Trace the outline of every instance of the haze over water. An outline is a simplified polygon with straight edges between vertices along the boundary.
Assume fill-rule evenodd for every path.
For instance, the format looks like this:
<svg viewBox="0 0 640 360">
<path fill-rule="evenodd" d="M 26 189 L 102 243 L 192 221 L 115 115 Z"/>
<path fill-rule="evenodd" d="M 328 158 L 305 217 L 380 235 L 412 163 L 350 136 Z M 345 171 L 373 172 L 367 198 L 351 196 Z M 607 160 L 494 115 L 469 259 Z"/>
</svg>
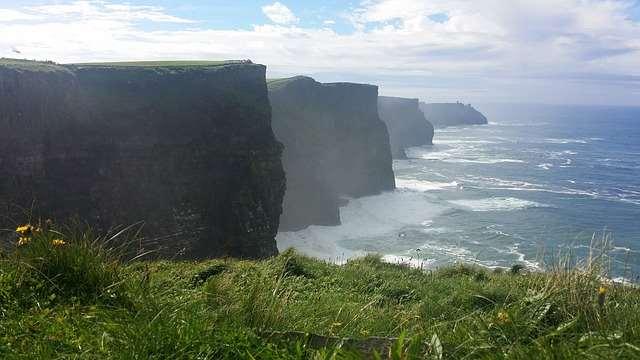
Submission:
<svg viewBox="0 0 640 360">
<path fill-rule="evenodd" d="M 299 232 L 278 234 L 279 248 L 294 246 L 311 255 L 337 261 L 368 252 L 382 253 L 391 261 L 410 260 L 423 266 L 437 266 L 457 261 L 474 262 L 490 267 L 522 264 L 533 267 L 543 267 L 542 253 L 548 262 L 560 252 L 580 258 L 586 256 L 593 233 L 605 230 L 613 233 L 614 241 L 611 253 L 615 275 L 634 279 L 640 272 L 640 137 L 640 108 L 547 106 L 478 106 L 491 122 L 486 126 L 437 129 L 433 145 L 408 150 L 409 159 L 394 161 L 398 191 L 352 201 L 341 209 L 342 226 L 333 227 L 313 226 Z"/>
</svg>

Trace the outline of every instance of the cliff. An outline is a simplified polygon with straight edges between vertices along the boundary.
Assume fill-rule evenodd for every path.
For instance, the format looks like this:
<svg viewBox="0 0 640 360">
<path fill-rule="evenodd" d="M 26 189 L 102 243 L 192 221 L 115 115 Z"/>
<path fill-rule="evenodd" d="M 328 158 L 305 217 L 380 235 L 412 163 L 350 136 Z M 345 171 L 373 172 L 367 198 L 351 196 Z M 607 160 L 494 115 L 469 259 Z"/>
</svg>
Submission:
<svg viewBox="0 0 640 360">
<path fill-rule="evenodd" d="M 434 129 L 431 123 L 426 120 L 419 108 L 419 104 L 418 99 L 412 99 L 393 97 L 384 97 L 380 96 L 378 100 L 378 110 L 381 118 L 386 124 L 389 131 L 392 153 L 394 158 L 402 159 L 406 157 L 404 150 L 410 147 L 424 145 L 431 145 L 434 134 Z"/>
<path fill-rule="evenodd" d="M 345 83 L 322 84 L 306 76 L 268 81 L 268 85 L 273 115 L 273 128 L 277 138 L 284 144 L 283 164 L 287 175 L 287 190 L 285 195 L 281 220 L 281 230 L 296 230 L 312 225 L 336 225 L 340 223 L 339 214 L 340 197 L 357 197 L 375 194 L 395 188 L 387 129 L 377 114 L 377 86 Z"/>
<path fill-rule="evenodd" d="M 436 103 L 428 104 L 421 101 L 420 108 L 428 120 L 437 128 L 441 128 L 451 126 L 474 125 L 483 125 L 488 123 L 487 119 L 485 116 L 470 105 L 465 105 L 461 103 Z"/>
<path fill-rule="evenodd" d="M 174 252 L 183 249 L 192 257 L 229 256 L 259 258 L 277 254 L 275 241 L 285 183 L 280 157 L 282 148 L 272 133 L 264 66 L 246 63 L 177 64 L 173 63 L 80 65 L 60 66 L 51 64 L 9 61 L 4 60 L 0 65 L 0 229 L 14 225 L 6 215 L 15 207 L 30 208 L 33 202 L 35 214 L 62 219 L 75 216 L 101 229 L 144 221 L 143 234 Z"/>
</svg>

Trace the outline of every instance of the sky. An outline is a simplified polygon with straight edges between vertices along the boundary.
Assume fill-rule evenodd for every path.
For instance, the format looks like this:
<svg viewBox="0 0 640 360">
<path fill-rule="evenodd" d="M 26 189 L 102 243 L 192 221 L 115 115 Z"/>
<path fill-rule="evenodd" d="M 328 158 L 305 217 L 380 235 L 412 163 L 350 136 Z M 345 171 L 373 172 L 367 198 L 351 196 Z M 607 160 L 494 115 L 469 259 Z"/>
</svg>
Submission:
<svg viewBox="0 0 640 360">
<path fill-rule="evenodd" d="M 640 0 L 279 0 L 213 0 L 191 1 L 165 0 L 55 0 L 0 0 L 0 57 L 52 60 L 60 63 L 135 60 L 207 60 L 248 59 L 268 66 L 268 77 L 308 75 L 324 82 L 346 81 L 376 84 L 383 95 L 419 98 L 428 102 L 585 104 L 592 105 L 640 105 Z"/>
</svg>

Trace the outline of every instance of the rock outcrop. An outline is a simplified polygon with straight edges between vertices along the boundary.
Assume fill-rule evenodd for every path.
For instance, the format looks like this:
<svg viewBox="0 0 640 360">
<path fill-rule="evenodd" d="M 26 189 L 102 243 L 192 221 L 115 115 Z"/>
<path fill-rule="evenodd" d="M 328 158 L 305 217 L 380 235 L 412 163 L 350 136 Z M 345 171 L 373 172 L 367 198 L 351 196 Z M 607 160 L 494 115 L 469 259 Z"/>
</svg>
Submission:
<svg viewBox="0 0 640 360">
<path fill-rule="evenodd" d="M 488 123 L 487 119 L 485 116 L 470 105 L 466 105 L 461 103 L 432 103 L 430 104 L 421 102 L 420 107 L 426 118 L 437 128 L 442 128 L 450 126 L 477 125 L 483 125 Z"/>
<path fill-rule="evenodd" d="M 357 197 L 376 194 L 395 188 L 388 134 L 384 123 L 380 120 L 377 110 L 377 87 L 370 85 L 343 83 L 322 84 L 308 77 L 296 77 L 269 81 L 268 85 L 273 114 L 273 128 L 278 140 L 284 144 L 283 164 L 287 175 L 287 186 L 280 229 L 284 231 L 298 230 L 311 225 L 336 225 L 340 223 L 339 212 L 341 197 Z"/>
<path fill-rule="evenodd" d="M 386 97 L 380 96 L 378 102 L 378 108 L 381 119 L 386 123 L 389 132 L 392 154 L 394 158 L 399 159 L 406 158 L 405 149 L 410 147 L 424 145 L 431 145 L 433 140 L 434 133 L 434 129 L 431 123 L 427 121 L 419 108 L 419 99 L 414 99 L 391 97 Z"/>
<path fill-rule="evenodd" d="M 143 234 L 174 252 L 184 249 L 189 257 L 231 256 L 253 258 L 267 257 L 277 253 L 275 240 L 285 186 L 285 180 L 281 162 L 282 145 L 275 140 L 272 129 L 264 66 L 243 62 L 190 65 L 148 64 L 143 66 L 110 64 L 61 66 L 52 64 L 2 60 L 0 64 L 0 229 L 15 225 L 16 208 L 34 209 L 36 214 L 63 220 L 75 216 L 101 229 L 144 221 Z"/>
</svg>

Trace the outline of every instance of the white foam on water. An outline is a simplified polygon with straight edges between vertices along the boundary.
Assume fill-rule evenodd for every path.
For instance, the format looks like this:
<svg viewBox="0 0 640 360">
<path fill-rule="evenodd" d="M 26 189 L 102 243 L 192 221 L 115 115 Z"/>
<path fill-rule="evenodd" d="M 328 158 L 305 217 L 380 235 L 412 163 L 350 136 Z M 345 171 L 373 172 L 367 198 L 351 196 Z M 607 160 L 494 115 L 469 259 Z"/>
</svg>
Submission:
<svg viewBox="0 0 640 360">
<path fill-rule="evenodd" d="M 514 244 L 509 249 L 509 253 L 510 253 L 516 256 L 519 263 L 524 264 L 526 268 L 530 269 L 541 270 L 542 268 L 540 263 L 536 261 L 527 260 L 525 254 L 519 251 L 519 246 L 520 246 L 519 242 Z"/>
<path fill-rule="evenodd" d="M 388 263 L 402 265 L 420 269 L 426 269 L 431 268 L 436 264 L 436 259 L 424 259 L 416 257 L 397 255 L 383 255 L 382 260 Z"/>
<path fill-rule="evenodd" d="M 475 138 L 471 138 L 469 139 L 441 139 L 435 140 L 435 144 L 437 145 L 442 144 L 448 145 L 467 144 L 484 144 L 482 145 L 491 144 L 498 144 L 500 143 L 496 141 L 486 140 L 478 140 Z"/>
<path fill-rule="evenodd" d="M 440 147 L 436 146 L 432 148 L 416 147 L 410 148 L 405 151 L 408 157 L 410 158 L 451 163 L 486 164 L 519 163 L 527 163 L 521 159 L 503 158 L 496 158 L 489 156 L 482 156 L 483 150 L 477 145 L 493 143 L 489 141 L 449 141 L 444 141 L 452 145 L 459 144 L 456 146 L 448 146 Z"/>
<path fill-rule="evenodd" d="M 449 189 L 457 188 L 458 184 L 456 181 L 450 182 L 434 182 L 422 180 L 412 179 L 396 178 L 396 187 L 400 189 L 406 189 L 424 192 L 429 191 Z"/>
<path fill-rule="evenodd" d="M 477 212 L 498 211 L 512 211 L 540 207 L 550 207 L 547 205 L 522 199 L 510 197 L 497 197 L 493 198 L 478 199 L 456 200 L 451 200 L 449 202 L 462 208 Z"/>
<path fill-rule="evenodd" d="M 621 195 L 611 196 L 606 196 L 595 190 L 584 190 L 567 187 L 551 187 L 539 184 L 535 184 L 522 181 L 502 180 L 504 179 L 476 176 L 467 176 L 461 179 L 465 183 L 465 187 L 470 188 L 474 187 L 485 190 L 504 190 L 515 191 L 542 192 L 565 195 L 582 196 L 613 201 L 617 201 L 640 205 L 640 199 L 629 199 Z M 576 184 L 576 180 L 566 180 L 572 184 Z"/>
<path fill-rule="evenodd" d="M 543 169 L 544 170 L 549 170 L 555 165 L 548 163 L 542 163 L 544 164 L 540 164 L 536 167 Z"/>
<path fill-rule="evenodd" d="M 349 250 L 339 245 L 374 237 L 387 236 L 396 237 L 399 231 L 406 227 L 427 222 L 445 212 L 449 208 L 437 203 L 425 193 L 405 190 L 400 190 L 373 196 L 350 200 L 347 205 L 340 209 L 341 225 L 335 226 L 312 226 L 296 232 L 279 232 L 276 238 L 279 250 L 283 251 L 290 247 L 294 247 L 303 254 L 330 261 L 342 260 L 363 255 L 365 251 Z"/>
<path fill-rule="evenodd" d="M 484 164 L 489 164 L 512 163 L 526 163 L 525 161 L 517 159 L 502 159 L 484 158 L 456 158 L 442 159 L 443 162 L 454 163 L 463 163 Z"/>
<path fill-rule="evenodd" d="M 546 126 L 550 123 L 542 122 L 520 123 L 499 122 L 488 121 L 488 125 L 494 126 L 515 127 L 537 127 Z"/>
<path fill-rule="evenodd" d="M 547 143 L 556 144 L 586 144 L 591 140 L 587 139 L 574 139 L 554 138 L 548 138 L 543 140 Z"/>
<path fill-rule="evenodd" d="M 604 279 L 613 282 L 611 283 L 619 284 L 636 288 L 638 288 L 638 283 L 628 278 L 620 276 L 616 277 L 614 277 L 610 279 Z"/>
</svg>

